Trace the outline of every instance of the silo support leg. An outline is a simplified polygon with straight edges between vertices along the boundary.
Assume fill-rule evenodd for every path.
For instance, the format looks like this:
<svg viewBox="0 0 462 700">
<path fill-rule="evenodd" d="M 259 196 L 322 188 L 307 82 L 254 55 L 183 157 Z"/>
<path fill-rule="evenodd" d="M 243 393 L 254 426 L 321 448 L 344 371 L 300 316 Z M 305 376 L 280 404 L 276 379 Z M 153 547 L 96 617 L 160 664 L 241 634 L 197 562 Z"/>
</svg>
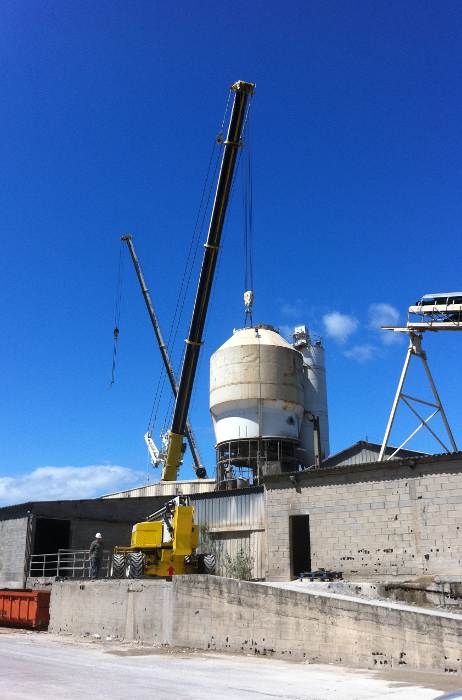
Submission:
<svg viewBox="0 0 462 700">
<path fill-rule="evenodd" d="M 389 438 L 396 414 L 397 409 L 402 392 L 402 390 L 407 373 L 413 349 L 412 343 L 410 343 L 406 356 L 404 364 L 393 403 L 386 429 L 379 455 L 378 462 L 383 461 L 384 454 L 388 443 Z"/>
</svg>

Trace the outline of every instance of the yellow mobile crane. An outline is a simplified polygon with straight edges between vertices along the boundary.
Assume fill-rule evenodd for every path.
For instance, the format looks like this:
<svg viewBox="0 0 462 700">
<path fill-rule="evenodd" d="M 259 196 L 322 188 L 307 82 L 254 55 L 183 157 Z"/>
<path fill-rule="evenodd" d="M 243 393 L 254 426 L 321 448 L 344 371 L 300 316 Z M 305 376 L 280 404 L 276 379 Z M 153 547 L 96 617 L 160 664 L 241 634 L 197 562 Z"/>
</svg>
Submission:
<svg viewBox="0 0 462 700">
<path fill-rule="evenodd" d="M 209 555 L 196 555 L 195 550 L 198 544 L 199 534 L 193 519 L 194 508 L 189 505 L 187 497 L 178 496 L 167 503 L 143 522 L 135 524 L 133 527 L 130 547 L 115 547 L 113 555 L 111 573 L 114 578 L 138 578 L 143 575 L 156 576 L 168 576 L 195 572 L 214 573 L 214 557 Z"/>
<path fill-rule="evenodd" d="M 163 460 L 162 481 L 176 481 L 185 446 L 183 441 L 187 428 L 187 418 L 199 354 L 223 227 L 232 184 L 238 150 L 242 147 L 242 135 L 250 99 L 255 87 L 252 83 L 238 81 L 231 87 L 234 97 L 226 138 L 222 141 L 223 153 L 203 258 L 188 335 L 171 427 Z M 143 522 L 133 525 L 131 547 L 115 547 L 113 556 L 112 575 L 118 577 L 138 577 L 144 574 L 152 576 L 169 576 L 200 569 L 204 564 L 207 569 L 207 559 L 197 557 L 195 551 L 198 544 L 198 531 L 194 521 L 194 508 L 182 497 L 178 497 L 150 516 Z"/>
</svg>

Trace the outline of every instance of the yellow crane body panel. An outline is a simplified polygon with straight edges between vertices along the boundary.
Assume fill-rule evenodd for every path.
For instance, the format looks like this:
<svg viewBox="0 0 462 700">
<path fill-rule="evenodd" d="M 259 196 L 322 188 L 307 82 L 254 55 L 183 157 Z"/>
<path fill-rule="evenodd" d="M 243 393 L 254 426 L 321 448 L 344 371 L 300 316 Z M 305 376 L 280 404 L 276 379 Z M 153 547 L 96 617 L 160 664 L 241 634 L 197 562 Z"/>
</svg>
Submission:
<svg viewBox="0 0 462 700">
<path fill-rule="evenodd" d="M 195 525 L 193 520 L 194 510 L 193 506 L 185 506 L 176 508 L 173 519 L 173 528 L 174 532 L 173 545 L 173 549 L 176 555 L 189 556 L 198 544 L 198 529 Z"/>
<path fill-rule="evenodd" d="M 147 521 L 134 524 L 132 529 L 131 544 L 131 548 L 138 548 L 142 549 L 147 548 L 154 548 L 162 546 L 163 532 L 163 525 L 162 521 Z"/>
</svg>

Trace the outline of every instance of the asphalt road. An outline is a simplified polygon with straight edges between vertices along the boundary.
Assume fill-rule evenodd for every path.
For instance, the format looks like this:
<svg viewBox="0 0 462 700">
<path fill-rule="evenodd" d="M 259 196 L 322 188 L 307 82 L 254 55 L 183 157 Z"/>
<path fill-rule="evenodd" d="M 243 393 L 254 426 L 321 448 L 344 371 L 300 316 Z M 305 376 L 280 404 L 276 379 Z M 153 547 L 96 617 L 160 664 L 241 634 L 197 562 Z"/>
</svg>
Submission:
<svg viewBox="0 0 462 700">
<path fill-rule="evenodd" d="M 379 675 L 373 672 L 359 671 L 337 667 L 288 662 L 272 659 L 178 650 L 149 648 L 103 641 L 77 642 L 43 633 L 7 632 L 3 629 L 0 638 L 0 695 L 3 700 L 51 700 L 55 698 L 113 700 L 215 699 L 219 700 L 257 698 L 261 700 L 272 698 L 296 700 L 369 700 L 380 698 L 399 700 L 431 700 L 445 690 L 457 687 L 457 682 L 444 678 L 435 681 L 434 677 L 416 675 L 403 678 L 404 674 Z"/>
</svg>

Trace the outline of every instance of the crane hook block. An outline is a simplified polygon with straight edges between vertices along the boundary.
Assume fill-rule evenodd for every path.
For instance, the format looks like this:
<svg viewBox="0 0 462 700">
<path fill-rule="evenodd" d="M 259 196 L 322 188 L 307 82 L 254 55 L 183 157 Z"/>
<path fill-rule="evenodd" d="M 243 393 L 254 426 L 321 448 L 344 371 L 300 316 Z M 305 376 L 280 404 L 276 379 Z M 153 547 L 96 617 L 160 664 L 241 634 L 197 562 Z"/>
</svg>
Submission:
<svg viewBox="0 0 462 700">
<path fill-rule="evenodd" d="M 254 296 L 253 291 L 249 290 L 244 292 L 244 302 L 246 310 L 252 308 Z"/>
</svg>

